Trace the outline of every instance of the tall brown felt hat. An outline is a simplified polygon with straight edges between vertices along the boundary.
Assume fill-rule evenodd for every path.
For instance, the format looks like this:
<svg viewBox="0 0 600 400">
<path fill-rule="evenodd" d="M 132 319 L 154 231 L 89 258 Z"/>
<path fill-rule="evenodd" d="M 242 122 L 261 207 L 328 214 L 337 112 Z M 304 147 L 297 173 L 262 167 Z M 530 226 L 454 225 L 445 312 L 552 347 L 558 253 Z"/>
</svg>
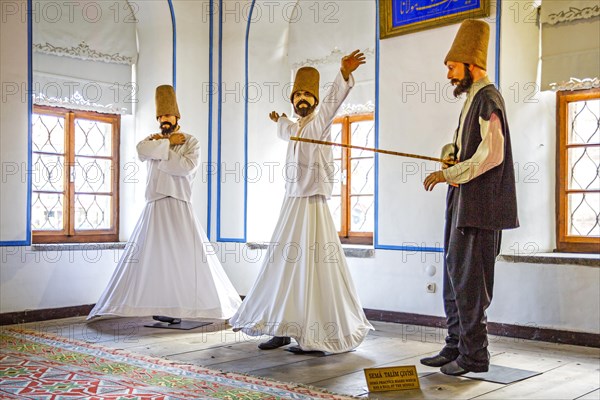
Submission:
<svg viewBox="0 0 600 400">
<path fill-rule="evenodd" d="M 470 19 L 462 22 L 451 48 L 444 61 L 444 65 L 449 61 L 464 63 L 474 65 L 484 70 L 487 70 L 487 56 L 490 31 L 489 25 L 483 21 Z"/>
<path fill-rule="evenodd" d="M 319 84 L 320 76 L 319 71 L 312 67 L 302 67 L 297 71 L 295 79 L 293 88 L 289 99 L 293 102 L 293 98 L 294 94 L 298 91 L 306 91 L 312 94 L 317 100 L 317 104 L 319 101 Z"/>
<path fill-rule="evenodd" d="M 173 86 L 169 85 L 161 85 L 156 88 L 155 100 L 156 104 L 156 118 L 165 115 L 171 115 L 176 116 L 179 120 L 180 115 L 177 103 L 176 95 Z"/>
</svg>

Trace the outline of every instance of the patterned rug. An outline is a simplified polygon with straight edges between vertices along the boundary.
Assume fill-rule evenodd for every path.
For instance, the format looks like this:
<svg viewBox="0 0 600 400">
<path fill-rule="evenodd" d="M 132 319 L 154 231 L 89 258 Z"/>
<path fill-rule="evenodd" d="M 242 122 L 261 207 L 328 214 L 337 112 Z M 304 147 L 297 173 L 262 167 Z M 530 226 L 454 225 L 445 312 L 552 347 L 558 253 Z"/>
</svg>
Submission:
<svg viewBox="0 0 600 400">
<path fill-rule="evenodd" d="M 293 384 L 289 384 L 232 373 L 227 373 L 189 365 L 173 363 L 165 360 L 139 355 L 33 331 L 8 329 L 0 331 L 0 399 L 73 399 L 122 400 L 141 399 L 145 400 L 164 399 L 242 399 L 247 400 L 262 399 L 319 399 L 342 400 L 351 398 Z"/>
</svg>

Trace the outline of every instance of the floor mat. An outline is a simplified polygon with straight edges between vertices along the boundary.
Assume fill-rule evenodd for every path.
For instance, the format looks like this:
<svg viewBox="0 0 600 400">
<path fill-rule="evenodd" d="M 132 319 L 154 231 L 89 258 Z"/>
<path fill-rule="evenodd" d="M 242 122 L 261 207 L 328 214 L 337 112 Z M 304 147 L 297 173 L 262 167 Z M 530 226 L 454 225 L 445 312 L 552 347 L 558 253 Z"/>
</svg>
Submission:
<svg viewBox="0 0 600 400">
<path fill-rule="evenodd" d="M 291 383 L 285 383 L 232 373 L 228 373 L 191 365 L 173 363 L 162 359 L 144 356 L 124 351 L 32 331 L 7 329 L 0 332 L 0 398 L 71 399 L 124 400 L 137 399 L 151 400 L 166 399 L 226 399 L 230 400 L 279 399 L 318 399 L 343 400 L 353 398 Z"/>
</svg>

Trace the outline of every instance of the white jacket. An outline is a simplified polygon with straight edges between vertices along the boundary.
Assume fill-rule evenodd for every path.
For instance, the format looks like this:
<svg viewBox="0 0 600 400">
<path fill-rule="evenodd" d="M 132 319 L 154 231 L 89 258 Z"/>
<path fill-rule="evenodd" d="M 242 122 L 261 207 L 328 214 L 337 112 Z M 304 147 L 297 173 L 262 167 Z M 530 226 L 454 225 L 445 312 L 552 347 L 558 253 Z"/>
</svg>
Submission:
<svg viewBox="0 0 600 400">
<path fill-rule="evenodd" d="M 280 117 L 278 121 L 278 136 L 282 139 L 289 141 L 284 169 L 284 175 L 286 179 L 286 197 L 306 197 L 316 195 L 323 195 L 329 198 L 332 192 L 335 179 L 336 168 L 333 159 L 331 146 L 299 142 L 288 139 L 293 136 L 326 141 L 331 141 L 331 125 L 338 110 L 354 85 L 354 80 L 352 74 L 346 82 L 339 71 L 326 96 L 322 97 L 319 110 L 306 117 L 294 122 L 286 117 Z"/>
<path fill-rule="evenodd" d="M 183 145 L 170 146 L 169 139 L 152 140 L 148 137 L 137 144 L 137 149 L 139 160 L 148 162 L 148 173 L 145 197 L 148 202 L 167 197 L 172 197 L 187 202 L 191 202 L 193 180 L 200 163 L 200 146 L 198 140 L 191 135 L 183 133 L 186 139 Z"/>
</svg>

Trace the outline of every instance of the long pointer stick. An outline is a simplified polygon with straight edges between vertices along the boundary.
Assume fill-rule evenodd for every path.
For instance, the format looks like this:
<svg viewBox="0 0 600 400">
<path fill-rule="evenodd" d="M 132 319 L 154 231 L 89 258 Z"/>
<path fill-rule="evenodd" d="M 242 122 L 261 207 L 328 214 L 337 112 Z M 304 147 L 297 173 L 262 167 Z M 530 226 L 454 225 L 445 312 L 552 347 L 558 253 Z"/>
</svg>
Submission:
<svg viewBox="0 0 600 400">
<path fill-rule="evenodd" d="M 452 164 L 452 162 L 445 161 L 439 158 L 425 156 L 413 154 L 380 149 L 372 148 L 339 143 L 318 140 L 298 137 L 290 137 L 290 140 L 309 143 L 325 145 L 342 147 L 346 148 L 363 150 L 386 154 L 405 157 L 414 158 L 433 161 L 440 162 L 444 162 L 448 164 Z"/>
</svg>

